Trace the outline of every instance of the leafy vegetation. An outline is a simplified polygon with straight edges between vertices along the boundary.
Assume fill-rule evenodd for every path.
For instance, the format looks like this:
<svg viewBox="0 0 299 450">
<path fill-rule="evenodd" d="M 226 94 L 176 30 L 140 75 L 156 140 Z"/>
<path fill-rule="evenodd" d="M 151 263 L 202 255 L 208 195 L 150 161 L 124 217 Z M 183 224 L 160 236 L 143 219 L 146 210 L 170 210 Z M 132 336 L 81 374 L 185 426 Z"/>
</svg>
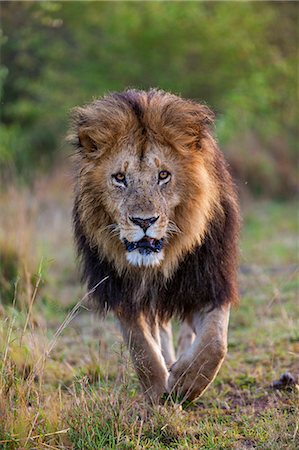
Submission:
<svg viewBox="0 0 299 450">
<path fill-rule="evenodd" d="M 112 90 L 122 90 L 128 86 L 146 89 L 155 86 L 206 102 L 217 112 L 217 135 L 243 188 L 259 195 L 287 196 L 296 192 L 295 147 L 298 136 L 296 98 L 297 33 L 298 3 L 292 2 L 84 2 L 84 6 L 79 2 L 30 2 L 3 2 L 2 7 L 2 64 L 0 72 L 2 99 L 2 115 L 0 161 L 2 179 L 9 179 L 13 173 L 26 180 L 37 166 L 47 168 L 50 162 L 60 157 L 70 108 Z"/>
</svg>

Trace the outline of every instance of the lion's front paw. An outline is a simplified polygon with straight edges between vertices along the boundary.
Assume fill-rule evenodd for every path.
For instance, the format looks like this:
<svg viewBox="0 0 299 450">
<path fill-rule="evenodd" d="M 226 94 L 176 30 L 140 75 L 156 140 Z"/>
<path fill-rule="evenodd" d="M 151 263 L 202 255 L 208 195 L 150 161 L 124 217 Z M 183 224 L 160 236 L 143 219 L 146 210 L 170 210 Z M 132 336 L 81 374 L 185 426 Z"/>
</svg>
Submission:
<svg viewBox="0 0 299 450">
<path fill-rule="evenodd" d="M 168 392 L 173 395 L 180 401 L 192 400 L 201 395 L 211 380 L 208 380 L 204 372 L 204 363 L 198 364 L 198 362 L 193 359 L 187 358 L 183 356 L 171 366 L 168 381 Z"/>
</svg>

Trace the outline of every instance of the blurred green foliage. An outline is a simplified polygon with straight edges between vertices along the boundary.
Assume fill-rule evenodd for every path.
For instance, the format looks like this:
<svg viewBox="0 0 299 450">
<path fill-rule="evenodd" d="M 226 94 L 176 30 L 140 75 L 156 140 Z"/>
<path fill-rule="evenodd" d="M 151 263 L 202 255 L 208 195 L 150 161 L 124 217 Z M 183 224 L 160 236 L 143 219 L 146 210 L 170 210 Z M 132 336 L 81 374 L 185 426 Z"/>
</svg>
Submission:
<svg viewBox="0 0 299 450">
<path fill-rule="evenodd" d="M 2 46 L 0 76 L 2 107 L 0 161 L 2 178 L 7 179 L 14 173 L 26 179 L 36 167 L 46 167 L 61 152 L 70 108 L 78 104 L 85 103 L 107 91 L 122 90 L 127 87 L 149 88 L 157 87 L 208 103 L 217 114 L 217 136 L 229 159 L 234 173 L 253 193 L 287 197 L 296 191 L 296 141 L 298 137 L 296 99 L 297 75 L 297 34 L 298 4 L 294 2 L 52 2 L 2 2 L 2 33 L 0 39 Z"/>
</svg>

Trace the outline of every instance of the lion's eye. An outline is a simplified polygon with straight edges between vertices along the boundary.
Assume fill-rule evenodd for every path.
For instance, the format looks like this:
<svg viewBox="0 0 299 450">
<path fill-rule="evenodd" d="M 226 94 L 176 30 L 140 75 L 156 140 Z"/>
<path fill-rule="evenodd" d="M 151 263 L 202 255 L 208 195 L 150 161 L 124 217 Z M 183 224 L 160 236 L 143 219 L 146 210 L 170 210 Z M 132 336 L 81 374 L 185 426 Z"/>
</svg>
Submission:
<svg viewBox="0 0 299 450">
<path fill-rule="evenodd" d="M 171 176 L 170 172 L 166 171 L 167 170 L 163 170 L 159 172 L 159 182 L 163 182 L 164 183 L 169 181 L 171 177 Z"/>
<path fill-rule="evenodd" d="M 125 186 L 127 185 L 126 178 L 126 177 L 123 173 L 119 172 L 117 173 L 112 175 L 112 178 L 119 184 L 121 184 Z"/>
</svg>

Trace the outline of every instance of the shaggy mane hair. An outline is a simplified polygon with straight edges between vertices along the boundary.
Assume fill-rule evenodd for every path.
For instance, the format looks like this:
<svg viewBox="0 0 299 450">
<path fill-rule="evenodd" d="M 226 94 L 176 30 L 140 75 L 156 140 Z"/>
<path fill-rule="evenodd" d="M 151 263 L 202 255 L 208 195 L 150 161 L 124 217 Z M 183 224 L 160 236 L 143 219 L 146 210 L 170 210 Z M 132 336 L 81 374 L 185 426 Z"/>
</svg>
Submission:
<svg viewBox="0 0 299 450">
<path fill-rule="evenodd" d="M 150 315 L 158 315 L 162 321 L 174 316 L 184 318 L 194 311 L 207 306 L 216 307 L 226 303 L 236 303 L 238 299 L 236 279 L 237 259 L 237 242 L 239 227 L 239 211 L 234 187 L 223 156 L 211 134 L 210 126 L 213 122 L 213 114 L 206 106 L 157 90 L 143 91 L 129 90 L 122 93 L 110 94 L 84 107 L 76 108 L 73 114 L 73 124 L 70 139 L 77 149 L 75 200 L 73 214 L 75 239 L 82 271 L 82 278 L 87 284 L 89 290 L 93 290 L 92 296 L 101 313 L 111 310 L 125 314 L 133 319 L 138 312 L 142 311 Z M 95 163 L 101 166 L 101 159 L 125 143 L 128 137 L 139 140 L 141 153 L 148 139 L 170 148 L 174 156 L 181 158 L 182 174 L 185 178 L 183 201 L 176 209 L 174 219 L 182 233 L 178 234 L 170 241 L 160 268 L 131 268 L 124 258 L 122 244 L 116 236 L 113 240 L 107 230 L 111 221 L 109 208 L 96 196 L 90 177 Z M 100 280 L 110 277 L 98 286 Z M 195 172 L 200 165 L 202 172 Z M 201 182 L 197 179 L 201 175 Z"/>
</svg>

